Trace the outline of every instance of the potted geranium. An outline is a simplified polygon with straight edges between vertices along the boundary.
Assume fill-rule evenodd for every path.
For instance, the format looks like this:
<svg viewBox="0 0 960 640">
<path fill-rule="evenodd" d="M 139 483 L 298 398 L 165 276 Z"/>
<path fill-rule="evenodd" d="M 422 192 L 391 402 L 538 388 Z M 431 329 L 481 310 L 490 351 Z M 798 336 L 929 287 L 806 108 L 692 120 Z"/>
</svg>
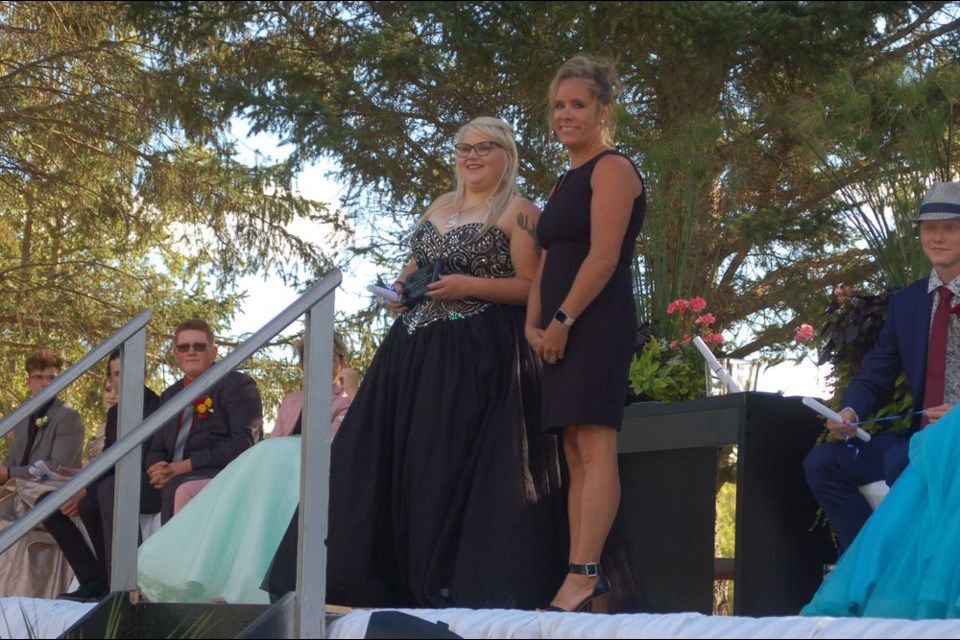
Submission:
<svg viewBox="0 0 960 640">
<path fill-rule="evenodd" d="M 705 396 L 704 359 L 692 343 L 693 337 L 698 336 L 713 349 L 717 349 L 724 341 L 723 336 L 712 329 L 716 320 L 712 313 L 706 311 L 707 303 L 701 296 L 688 299 L 677 299 L 667 305 L 667 314 L 671 316 L 670 334 L 676 338 L 668 338 L 646 323 L 641 327 L 638 339 L 637 354 L 631 366 L 630 375 L 631 386 L 639 400 L 675 401 L 696 399 Z"/>
</svg>

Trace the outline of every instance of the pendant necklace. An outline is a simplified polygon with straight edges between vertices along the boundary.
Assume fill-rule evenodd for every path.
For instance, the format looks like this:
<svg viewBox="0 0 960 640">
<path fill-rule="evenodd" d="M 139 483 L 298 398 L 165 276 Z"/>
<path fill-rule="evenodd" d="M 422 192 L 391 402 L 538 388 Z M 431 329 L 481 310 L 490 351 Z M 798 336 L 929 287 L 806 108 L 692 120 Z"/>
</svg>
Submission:
<svg viewBox="0 0 960 640">
<path fill-rule="evenodd" d="M 447 229 L 451 229 L 455 227 L 459 224 L 462 212 L 466 211 L 469 212 L 475 209 L 485 203 L 481 202 L 479 203 L 475 203 L 469 206 L 464 206 L 464 203 L 461 203 L 453 214 L 446 220 L 445 225 Z"/>
<path fill-rule="evenodd" d="M 460 215 L 460 209 L 458 208 L 455 213 L 450 216 L 446 222 L 445 225 L 448 229 L 452 229 L 454 227 L 459 223 Z"/>
</svg>

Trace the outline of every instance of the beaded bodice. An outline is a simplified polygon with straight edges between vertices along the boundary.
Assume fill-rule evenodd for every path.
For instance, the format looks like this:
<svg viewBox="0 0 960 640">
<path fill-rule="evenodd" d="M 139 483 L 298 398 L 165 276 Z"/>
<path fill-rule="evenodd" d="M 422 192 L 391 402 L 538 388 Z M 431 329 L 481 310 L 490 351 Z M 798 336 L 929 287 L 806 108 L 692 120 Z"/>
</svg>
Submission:
<svg viewBox="0 0 960 640">
<path fill-rule="evenodd" d="M 417 227 L 411 240 L 413 254 L 418 265 L 422 267 L 437 260 L 441 261 L 441 275 L 462 274 L 478 277 L 497 278 L 507 278 L 515 276 L 510 254 L 510 240 L 504 231 L 494 226 L 479 235 L 483 223 L 470 223 L 458 226 L 442 234 L 430 220 Z M 454 300 L 426 300 L 402 315 L 408 331 L 412 333 L 418 328 L 439 320 L 457 320 L 479 313 L 491 306 L 490 302 L 474 298 L 465 298 Z"/>
</svg>

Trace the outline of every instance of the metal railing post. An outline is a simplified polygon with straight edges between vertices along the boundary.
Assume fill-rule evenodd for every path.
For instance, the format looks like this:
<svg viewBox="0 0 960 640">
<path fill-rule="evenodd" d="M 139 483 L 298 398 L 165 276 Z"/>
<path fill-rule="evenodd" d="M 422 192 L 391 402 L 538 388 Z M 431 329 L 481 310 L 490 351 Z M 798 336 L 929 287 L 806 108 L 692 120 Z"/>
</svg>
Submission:
<svg viewBox="0 0 960 640">
<path fill-rule="evenodd" d="M 93 349 L 38 393 L 29 399 L 0 422 L 0 436 L 4 435 L 43 404 L 55 396 L 136 334 L 142 332 L 152 316 L 151 310 L 145 310 L 119 329 L 105 341 Z M 115 453 L 107 450 L 57 490 L 56 494 L 38 504 L 0 533 L 0 552 L 7 550 L 14 542 L 39 524 L 60 507 L 68 499 L 113 465 L 119 458 L 119 453 L 115 458 L 108 454 Z"/>
<path fill-rule="evenodd" d="M 136 588 L 137 554 L 139 539 L 139 514 L 141 478 L 141 448 L 132 449 L 116 466 L 113 520 L 113 536 L 111 554 L 111 574 L 109 578 L 112 591 L 128 591 Z M 117 441 L 133 432 L 136 426 L 143 422 L 144 380 L 145 369 L 146 333 L 144 328 L 125 342 L 121 353 L 120 372 L 121 378 Z"/>
<path fill-rule="evenodd" d="M 301 638 L 325 638 L 326 559 L 327 551 L 325 542 L 327 534 L 330 467 L 332 384 L 334 297 L 332 293 L 306 313 L 304 377 L 304 401 L 302 421 L 301 478 L 298 549 L 297 594 L 295 609 L 297 635 Z"/>
</svg>

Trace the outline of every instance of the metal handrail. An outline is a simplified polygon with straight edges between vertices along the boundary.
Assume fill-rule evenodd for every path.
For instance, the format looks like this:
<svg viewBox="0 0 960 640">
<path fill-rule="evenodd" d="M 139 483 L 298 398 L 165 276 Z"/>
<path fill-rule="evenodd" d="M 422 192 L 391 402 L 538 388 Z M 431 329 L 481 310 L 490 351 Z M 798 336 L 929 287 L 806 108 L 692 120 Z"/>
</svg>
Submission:
<svg viewBox="0 0 960 640">
<path fill-rule="evenodd" d="M 121 404 L 120 427 L 117 441 L 56 491 L 56 495 L 39 503 L 0 535 L 0 552 L 42 522 L 73 495 L 122 460 L 186 407 L 301 316 L 306 315 L 304 350 L 304 404 L 302 418 L 300 545 L 296 614 L 299 637 L 324 637 L 324 606 L 326 586 L 326 547 L 322 543 L 307 547 L 305 539 L 323 541 L 326 537 L 330 445 L 332 438 L 329 428 L 313 429 L 312 425 L 328 425 L 331 408 L 331 366 L 333 351 L 334 291 L 342 280 L 341 272 L 335 268 L 299 298 L 176 395 L 160 407 L 136 428 L 122 424 L 126 413 Z M 123 516 L 115 518 L 111 589 L 132 590 L 136 585 L 136 560 L 137 518 L 126 516 L 137 512 L 136 504 L 139 500 L 139 478 L 122 473 L 118 465 L 116 514 Z M 63 382 L 58 378 L 7 419 L 24 418 L 81 374 L 67 376 L 84 362 L 88 367 L 112 351 L 105 343 L 93 350 L 65 373 Z M 128 362 L 125 358 L 121 367 L 123 400 L 135 392 L 142 398 L 142 365 L 140 386 L 127 385 Z M 131 455 L 122 463 L 139 468 L 139 456 Z"/>
<path fill-rule="evenodd" d="M 123 427 L 134 419 L 137 410 L 142 417 L 142 393 L 133 394 L 143 386 L 145 351 L 145 328 L 152 317 L 151 310 L 145 310 L 138 315 L 53 380 L 43 389 L 25 402 L 0 422 L 0 435 L 5 434 L 110 354 L 120 347 L 124 379 L 127 388 L 121 391 L 121 412 L 118 426 Z M 74 492 L 82 489 L 108 468 L 105 464 L 93 464 L 100 461 L 95 460 L 63 486 L 73 488 L 73 491 L 56 491 L 47 499 L 37 505 L 0 534 L 0 552 L 7 550 L 15 541 L 33 529 L 68 500 Z M 127 464 L 117 471 L 124 474 L 119 478 L 133 477 L 128 469 L 131 465 Z M 132 461 L 139 469 L 139 459 Z M 140 361 L 139 369 L 134 365 Z"/>
<path fill-rule="evenodd" d="M 17 425 L 75 381 L 147 325 L 152 316 L 152 311 L 146 309 L 135 317 L 65 371 L 52 380 L 45 388 L 31 397 L 0 421 L 0 437 L 4 436 Z M 7 547 L 0 546 L 0 553 Z"/>
</svg>

